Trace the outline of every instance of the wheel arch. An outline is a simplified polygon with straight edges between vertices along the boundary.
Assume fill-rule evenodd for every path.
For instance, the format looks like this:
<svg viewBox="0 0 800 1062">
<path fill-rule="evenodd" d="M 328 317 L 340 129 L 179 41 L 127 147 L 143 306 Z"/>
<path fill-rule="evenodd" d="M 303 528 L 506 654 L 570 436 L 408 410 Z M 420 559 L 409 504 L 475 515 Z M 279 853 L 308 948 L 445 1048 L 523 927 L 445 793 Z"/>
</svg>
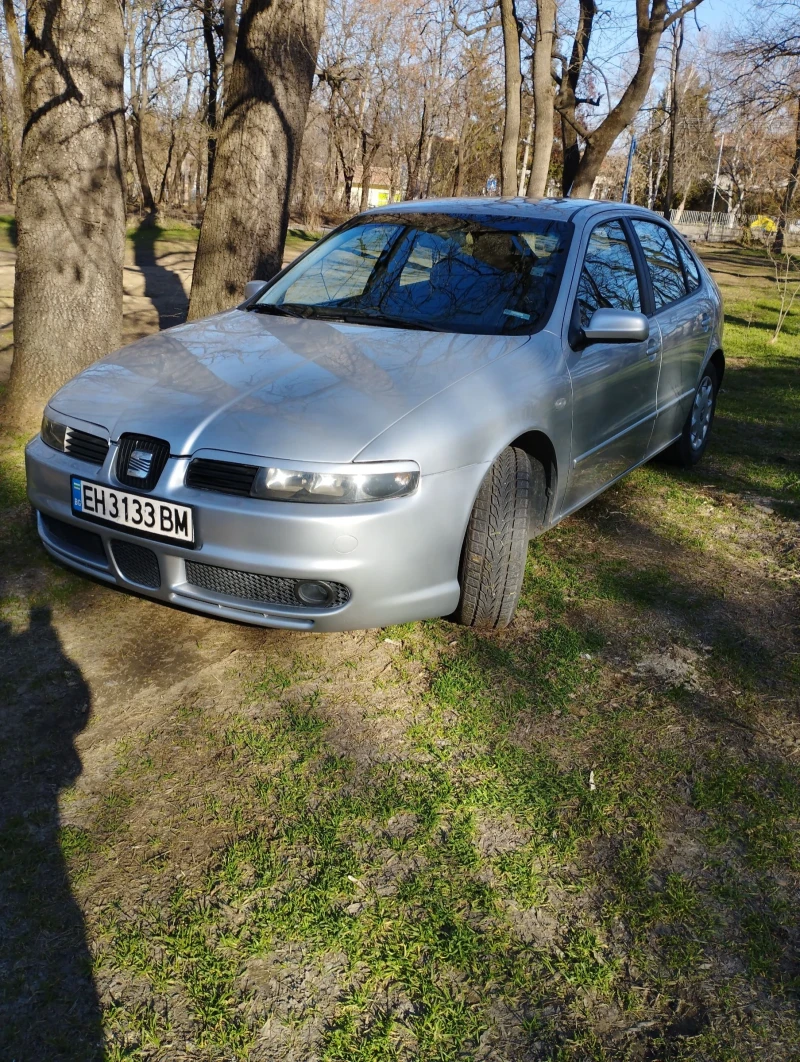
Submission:
<svg viewBox="0 0 800 1062">
<path fill-rule="evenodd" d="M 519 435 L 508 443 L 508 446 L 522 449 L 532 460 L 539 463 L 543 469 L 545 478 L 545 488 L 544 499 L 532 499 L 532 503 L 538 511 L 531 511 L 531 527 L 544 529 L 549 523 L 552 517 L 558 486 L 558 465 L 555 447 L 547 434 L 539 429 L 531 429 Z"/>
<path fill-rule="evenodd" d="M 717 380 L 718 384 L 721 384 L 725 370 L 725 357 L 722 348 L 717 348 L 711 355 L 707 362 L 714 366 L 717 376 Z"/>
</svg>

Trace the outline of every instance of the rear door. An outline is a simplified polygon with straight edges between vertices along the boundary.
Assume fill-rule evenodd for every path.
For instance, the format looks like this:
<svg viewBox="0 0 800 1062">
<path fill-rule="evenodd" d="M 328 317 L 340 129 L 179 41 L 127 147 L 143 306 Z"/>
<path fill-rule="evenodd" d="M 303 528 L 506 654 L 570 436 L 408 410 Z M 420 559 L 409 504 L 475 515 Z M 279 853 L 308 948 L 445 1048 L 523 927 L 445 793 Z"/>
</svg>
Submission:
<svg viewBox="0 0 800 1062">
<path fill-rule="evenodd" d="M 679 253 L 678 245 L 666 225 L 647 219 L 633 217 L 630 222 L 640 247 L 650 278 L 652 304 L 648 307 L 651 317 L 651 327 L 657 326 L 661 335 L 662 349 L 661 368 L 657 396 L 658 415 L 649 448 L 649 453 L 655 453 L 674 439 L 680 432 L 690 408 L 703 357 L 709 341 L 712 318 L 710 307 L 704 305 L 700 292 L 699 273 L 693 262 L 694 278 L 688 273 Z"/>
<path fill-rule="evenodd" d="M 610 219 L 593 226 L 586 243 L 575 294 L 570 343 L 567 354 L 573 392 L 573 419 L 571 463 L 563 510 L 576 508 L 645 457 L 655 419 L 660 350 L 658 327 L 652 327 L 649 341 L 630 343 L 597 342 L 582 347 L 577 334 L 598 308 L 610 307 L 641 312 L 643 279 L 626 231 L 620 219 Z"/>
</svg>

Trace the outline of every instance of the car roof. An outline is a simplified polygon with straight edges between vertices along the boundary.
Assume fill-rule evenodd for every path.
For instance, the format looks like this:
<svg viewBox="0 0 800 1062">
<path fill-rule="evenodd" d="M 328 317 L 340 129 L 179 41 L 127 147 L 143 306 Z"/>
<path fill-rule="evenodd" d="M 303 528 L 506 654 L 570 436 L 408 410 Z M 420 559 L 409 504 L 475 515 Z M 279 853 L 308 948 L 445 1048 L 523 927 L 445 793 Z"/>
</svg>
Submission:
<svg viewBox="0 0 800 1062">
<path fill-rule="evenodd" d="M 418 200 L 407 200 L 370 209 L 364 213 L 371 215 L 404 212 L 432 212 L 502 216 L 507 220 L 512 217 L 527 218 L 544 218 L 567 221 L 581 213 L 611 207 L 622 213 L 651 213 L 645 208 L 613 201 L 571 198 L 482 197 L 463 198 L 456 197 Z"/>
</svg>

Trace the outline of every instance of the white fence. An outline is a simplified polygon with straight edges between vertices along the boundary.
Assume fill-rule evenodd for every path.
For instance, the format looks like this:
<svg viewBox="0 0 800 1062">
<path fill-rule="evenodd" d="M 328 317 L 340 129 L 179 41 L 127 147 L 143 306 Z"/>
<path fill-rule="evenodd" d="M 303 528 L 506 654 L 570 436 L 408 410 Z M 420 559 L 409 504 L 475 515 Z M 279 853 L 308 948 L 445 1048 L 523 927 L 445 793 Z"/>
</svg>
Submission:
<svg viewBox="0 0 800 1062">
<path fill-rule="evenodd" d="M 774 233 L 777 219 L 766 215 L 741 215 L 725 212 L 715 212 L 712 218 L 710 211 L 683 210 L 685 211 L 672 210 L 670 220 L 688 239 L 705 239 L 716 240 L 735 239 L 743 228 L 753 226 L 754 221 L 763 223 L 750 228 L 753 235 L 767 237 Z M 792 219 L 787 226 L 787 237 L 795 240 L 800 234 L 800 219 Z"/>
</svg>

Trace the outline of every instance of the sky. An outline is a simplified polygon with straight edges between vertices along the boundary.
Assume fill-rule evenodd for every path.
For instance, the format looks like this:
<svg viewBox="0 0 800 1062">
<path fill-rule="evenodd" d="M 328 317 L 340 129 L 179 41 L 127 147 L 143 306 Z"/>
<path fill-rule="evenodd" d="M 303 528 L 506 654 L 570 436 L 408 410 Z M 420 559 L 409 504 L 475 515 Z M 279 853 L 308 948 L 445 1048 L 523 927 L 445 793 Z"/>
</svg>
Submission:
<svg viewBox="0 0 800 1062">
<path fill-rule="evenodd" d="M 697 18 L 701 27 L 706 27 L 713 32 L 724 29 L 727 24 L 736 24 L 737 21 L 741 21 L 741 16 L 751 13 L 756 6 L 754 0 L 704 0 L 697 10 Z M 688 17 L 693 20 L 693 14 Z"/>
</svg>

